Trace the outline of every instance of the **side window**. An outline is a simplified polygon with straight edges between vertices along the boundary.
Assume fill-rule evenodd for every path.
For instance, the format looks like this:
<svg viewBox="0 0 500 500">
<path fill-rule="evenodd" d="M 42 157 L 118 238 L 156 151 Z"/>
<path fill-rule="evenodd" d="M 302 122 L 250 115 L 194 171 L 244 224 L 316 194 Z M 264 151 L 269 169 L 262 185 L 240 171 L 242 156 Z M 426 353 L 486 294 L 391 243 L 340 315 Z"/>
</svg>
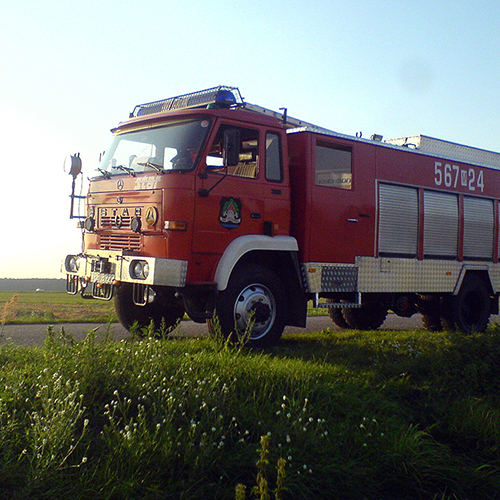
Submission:
<svg viewBox="0 0 500 500">
<path fill-rule="evenodd" d="M 228 175 L 251 178 L 257 178 L 259 169 L 259 159 L 258 155 L 259 147 L 258 141 L 259 137 L 258 131 L 244 128 L 239 128 L 240 134 L 239 162 L 237 166 L 228 167 Z M 223 134 L 225 129 L 230 128 L 237 128 L 229 125 L 222 125 L 219 129 L 208 154 L 206 159 L 207 165 L 211 172 L 223 174 L 226 170 L 223 166 Z"/>
<path fill-rule="evenodd" d="M 275 133 L 268 132 L 266 135 L 266 153 L 265 172 L 265 176 L 268 181 L 280 182 L 283 180 L 280 136 Z"/>
<path fill-rule="evenodd" d="M 352 189 L 352 149 L 346 147 L 334 145 L 329 145 L 318 143 L 316 147 L 315 179 L 316 185 L 334 187 L 344 189 Z"/>
</svg>

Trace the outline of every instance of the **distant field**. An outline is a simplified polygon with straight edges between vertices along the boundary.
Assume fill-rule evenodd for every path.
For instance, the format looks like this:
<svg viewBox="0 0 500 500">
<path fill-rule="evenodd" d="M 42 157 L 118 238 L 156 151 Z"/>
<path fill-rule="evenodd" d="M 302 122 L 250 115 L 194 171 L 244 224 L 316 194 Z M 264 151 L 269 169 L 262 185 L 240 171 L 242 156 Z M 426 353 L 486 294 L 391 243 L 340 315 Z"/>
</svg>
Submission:
<svg viewBox="0 0 500 500">
<path fill-rule="evenodd" d="M 80 295 L 73 296 L 63 292 L 22 292 L 0 291 L 0 324 L 52 323 L 75 322 L 101 322 L 116 321 L 114 314 L 113 301 L 105 301 L 90 299 L 82 299 Z M 312 316 L 328 314 L 325 309 L 313 309 L 311 303 L 307 315 Z"/>
<path fill-rule="evenodd" d="M 86 322 L 107 322 L 111 317 L 114 321 L 113 306 L 112 301 L 106 301 L 83 299 L 78 295 L 73 296 L 63 292 L 12 292 L 0 291 L 0 324 L 33 323 Z"/>
</svg>

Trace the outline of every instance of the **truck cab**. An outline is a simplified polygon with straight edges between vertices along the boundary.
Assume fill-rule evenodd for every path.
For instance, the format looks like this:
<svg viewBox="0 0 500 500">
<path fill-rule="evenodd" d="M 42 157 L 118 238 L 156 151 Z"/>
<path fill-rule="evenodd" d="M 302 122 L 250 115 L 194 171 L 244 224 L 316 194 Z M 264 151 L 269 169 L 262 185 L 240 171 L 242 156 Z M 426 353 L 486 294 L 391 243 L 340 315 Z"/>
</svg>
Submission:
<svg viewBox="0 0 500 500">
<path fill-rule="evenodd" d="M 203 322 L 212 318 L 219 298 L 223 296 L 239 267 L 275 267 L 274 274 L 279 272 L 280 264 L 275 252 L 284 252 L 288 260 L 296 259 L 297 243 L 290 235 L 290 182 L 288 173 L 285 128 L 276 118 L 245 109 L 238 89 L 219 87 L 203 92 L 136 106 L 129 119 L 114 128 L 112 141 L 91 181 L 85 204 L 82 253 L 66 256 L 67 291 L 99 299 L 114 300 L 116 313 L 121 323 L 129 330 L 135 322 L 142 328 L 153 321 L 158 329 L 161 324 L 170 329 L 186 312 L 194 321 Z M 245 316 L 254 315 L 254 336 L 265 335 L 276 319 L 273 313 L 275 299 L 268 288 L 246 292 Z M 226 330 L 235 328 L 233 318 L 227 320 Z M 286 320 L 282 318 L 279 326 L 281 330 Z M 291 322 L 304 324 L 296 318 Z"/>
</svg>

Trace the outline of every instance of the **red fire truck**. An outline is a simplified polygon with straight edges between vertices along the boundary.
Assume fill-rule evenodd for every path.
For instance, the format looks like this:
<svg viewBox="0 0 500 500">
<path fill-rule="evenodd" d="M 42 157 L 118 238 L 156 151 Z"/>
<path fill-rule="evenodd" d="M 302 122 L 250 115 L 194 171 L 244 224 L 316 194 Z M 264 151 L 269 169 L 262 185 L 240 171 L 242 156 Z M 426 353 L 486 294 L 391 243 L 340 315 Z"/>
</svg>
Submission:
<svg viewBox="0 0 500 500">
<path fill-rule="evenodd" d="M 65 257 L 68 293 L 114 301 L 117 317 L 126 328 L 162 322 L 170 328 L 186 313 L 195 321 L 213 323 L 217 317 L 224 336 L 250 331 L 250 345 L 260 346 L 276 343 L 286 325 L 305 326 L 307 302 L 312 299 L 316 307 L 327 307 L 332 320 L 342 328 L 375 329 L 382 325 L 389 310 L 406 318 L 419 311 L 428 329 L 454 328 L 467 332 L 485 330 L 491 314 L 497 314 L 500 285 L 500 154 L 422 136 L 383 141 L 377 134 L 368 139 L 336 133 L 287 116 L 286 108 L 282 113 L 244 102 L 238 88 L 222 86 L 136 106 L 128 119 L 113 129 L 113 140 L 90 183 L 80 226 L 84 235 L 82 252 Z M 73 181 L 81 172 L 80 156 L 73 156 L 70 164 Z"/>
</svg>

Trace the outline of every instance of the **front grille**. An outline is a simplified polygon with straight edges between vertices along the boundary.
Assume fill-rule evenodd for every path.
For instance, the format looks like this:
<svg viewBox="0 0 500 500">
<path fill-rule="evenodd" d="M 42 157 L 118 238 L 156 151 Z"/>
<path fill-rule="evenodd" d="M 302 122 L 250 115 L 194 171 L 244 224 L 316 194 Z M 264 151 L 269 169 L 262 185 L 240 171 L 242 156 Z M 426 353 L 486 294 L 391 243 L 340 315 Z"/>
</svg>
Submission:
<svg viewBox="0 0 500 500">
<path fill-rule="evenodd" d="M 132 217 L 128 216 L 121 216 L 118 218 L 114 216 L 100 216 L 100 227 L 103 228 L 121 227 L 122 228 L 130 228 Z"/>
<path fill-rule="evenodd" d="M 126 250 L 141 251 L 141 236 L 138 234 L 110 234 L 112 235 L 100 234 L 99 237 L 99 245 L 100 249 L 105 250 Z"/>
</svg>

